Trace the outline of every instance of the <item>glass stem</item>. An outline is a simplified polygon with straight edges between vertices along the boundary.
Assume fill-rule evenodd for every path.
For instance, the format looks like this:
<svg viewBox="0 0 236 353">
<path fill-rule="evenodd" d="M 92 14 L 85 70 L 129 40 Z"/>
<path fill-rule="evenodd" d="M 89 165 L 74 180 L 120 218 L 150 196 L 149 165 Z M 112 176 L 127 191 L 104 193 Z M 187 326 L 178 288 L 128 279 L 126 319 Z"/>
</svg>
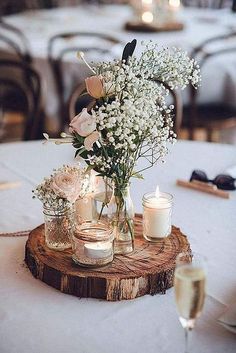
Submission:
<svg viewBox="0 0 236 353">
<path fill-rule="evenodd" d="M 184 330 L 185 332 L 185 348 L 184 353 L 189 353 L 188 347 L 189 339 L 189 330 L 187 326 Z"/>
</svg>

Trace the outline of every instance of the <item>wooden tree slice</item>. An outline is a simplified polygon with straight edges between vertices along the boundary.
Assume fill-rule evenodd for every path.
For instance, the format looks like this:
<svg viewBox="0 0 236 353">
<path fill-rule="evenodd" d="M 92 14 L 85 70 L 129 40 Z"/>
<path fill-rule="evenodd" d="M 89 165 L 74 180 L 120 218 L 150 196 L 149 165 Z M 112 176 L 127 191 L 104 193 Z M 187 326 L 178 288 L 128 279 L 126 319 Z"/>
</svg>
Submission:
<svg viewBox="0 0 236 353">
<path fill-rule="evenodd" d="M 84 268 L 77 265 L 71 259 L 72 252 L 71 248 L 62 252 L 51 250 L 45 245 L 44 234 L 44 225 L 39 226 L 30 233 L 29 238 L 26 244 L 25 255 L 25 260 L 33 276 L 64 293 L 70 294 L 80 297 L 89 297 L 103 299 L 110 301 L 115 301 L 127 299 L 131 299 L 148 294 L 165 293 L 167 289 L 173 286 L 173 276 L 176 257 L 180 252 L 189 250 L 190 246 L 186 236 L 181 233 L 180 229 L 173 226 L 171 235 L 166 238 L 161 239 L 156 243 L 147 242 L 142 236 L 142 215 L 136 215 L 135 220 L 135 249 L 133 253 L 125 255 L 117 255 L 112 263 L 104 267 L 94 269 Z"/>
</svg>

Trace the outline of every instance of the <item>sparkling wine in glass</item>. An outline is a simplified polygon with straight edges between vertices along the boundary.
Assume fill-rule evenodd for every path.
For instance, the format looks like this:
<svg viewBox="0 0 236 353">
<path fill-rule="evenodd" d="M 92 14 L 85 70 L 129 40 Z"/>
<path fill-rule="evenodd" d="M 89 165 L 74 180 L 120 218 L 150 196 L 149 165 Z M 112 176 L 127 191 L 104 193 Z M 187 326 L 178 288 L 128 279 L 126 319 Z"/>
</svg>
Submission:
<svg viewBox="0 0 236 353">
<path fill-rule="evenodd" d="M 176 265 L 174 281 L 175 295 L 175 299 L 180 322 L 185 330 L 185 353 L 188 353 L 188 335 L 190 329 L 191 331 L 194 327 L 196 319 L 200 316 L 203 308 L 205 296 L 206 276 L 206 261 L 204 257 L 199 254 L 194 253 L 190 252 L 187 252 L 178 254 L 176 261 Z"/>
</svg>

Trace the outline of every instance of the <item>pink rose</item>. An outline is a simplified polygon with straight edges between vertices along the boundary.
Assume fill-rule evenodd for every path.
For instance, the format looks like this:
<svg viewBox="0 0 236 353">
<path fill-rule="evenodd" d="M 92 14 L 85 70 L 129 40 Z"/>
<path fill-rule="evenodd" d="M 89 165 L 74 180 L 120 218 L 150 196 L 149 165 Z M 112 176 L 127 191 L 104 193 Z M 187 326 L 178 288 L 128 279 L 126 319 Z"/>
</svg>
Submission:
<svg viewBox="0 0 236 353">
<path fill-rule="evenodd" d="M 98 131 L 94 131 L 94 132 L 85 138 L 84 142 L 84 146 L 87 151 L 89 151 L 93 149 L 93 144 L 99 139 L 100 135 Z"/>
<path fill-rule="evenodd" d="M 87 112 L 87 108 L 84 108 L 81 113 L 74 117 L 69 126 L 70 126 L 70 131 L 71 133 L 74 132 L 78 133 L 79 135 L 85 137 L 91 134 L 96 128 L 96 122 L 92 115 Z"/>
<path fill-rule="evenodd" d="M 59 197 L 63 197 L 67 199 L 69 202 L 74 203 L 77 199 L 79 196 L 81 189 L 81 184 L 79 179 L 77 175 L 72 173 L 62 172 L 56 174 L 53 179 L 52 182 L 51 186 L 53 190 Z"/>
<path fill-rule="evenodd" d="M 86 88 L 89 95 L 97 99 L 105 96 L 104 84 L 104 80 L 102 76 L 101 75 L 99 76 L 92 76 L 88 78 L 85 79 Z"/>
</svg>

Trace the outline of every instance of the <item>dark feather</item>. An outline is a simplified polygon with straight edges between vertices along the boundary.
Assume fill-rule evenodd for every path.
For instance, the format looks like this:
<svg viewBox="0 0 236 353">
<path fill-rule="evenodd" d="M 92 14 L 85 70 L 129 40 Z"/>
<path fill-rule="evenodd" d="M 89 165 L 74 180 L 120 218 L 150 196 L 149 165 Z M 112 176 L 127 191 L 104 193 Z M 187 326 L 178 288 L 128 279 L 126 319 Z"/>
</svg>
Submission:
<svg viewBox="0 0 236 353">
<path fill-rule="evenodd" d="M 133 54 L 137 43 L 137 40 L 135 39 L 133 40 L 131 41 L 133 42 L 128 42 L 125 46 L 124 51 L 123 49 L 122 60 L 125 60 L 126 64 L 128 60 Z"/>
</svg>

